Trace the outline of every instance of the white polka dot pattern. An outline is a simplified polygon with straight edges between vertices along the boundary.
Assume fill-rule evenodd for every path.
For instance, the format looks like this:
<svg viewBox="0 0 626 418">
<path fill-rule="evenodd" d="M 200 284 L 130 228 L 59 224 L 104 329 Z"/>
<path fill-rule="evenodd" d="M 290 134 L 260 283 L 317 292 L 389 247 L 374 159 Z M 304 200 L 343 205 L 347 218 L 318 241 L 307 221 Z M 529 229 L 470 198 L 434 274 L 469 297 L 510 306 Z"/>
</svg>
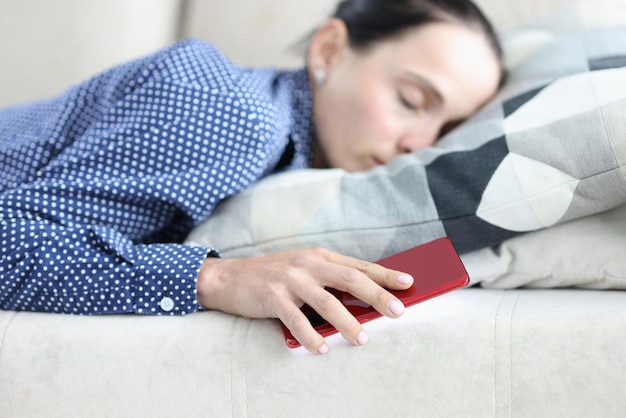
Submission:
<svg viewBox="0 0 626 418">
<path fill-rule="evenodd" d="M 147 314 L 183 314 L 197 311 L 196 275 L 209 249 L 180 244 L 191 228 L 210 215 L 217 203 L 249 186 L 260 178 L 278 170 L 308 167 L 312 156 L 311 95 L 305 70 L 286 72 L 245 69 L 234 66 L 212 46 L 200 41 L 183 41 L 153 55 L 112 69 L 81 84 L 56 99 L 0 111 L 0 309 L 88 314 L 132 312 Z"/>
</svg>

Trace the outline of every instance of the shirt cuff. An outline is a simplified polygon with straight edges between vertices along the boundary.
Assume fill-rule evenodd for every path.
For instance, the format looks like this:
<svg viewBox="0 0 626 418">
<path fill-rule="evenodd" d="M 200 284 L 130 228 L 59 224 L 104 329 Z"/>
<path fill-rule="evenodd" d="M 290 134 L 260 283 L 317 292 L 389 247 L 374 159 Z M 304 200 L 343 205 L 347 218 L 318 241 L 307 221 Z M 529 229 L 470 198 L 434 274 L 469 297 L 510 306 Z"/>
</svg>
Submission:
<svg viewBox="0 0 626 418">
<path fill-rule="evenodd" d="M 159 315 L 183 315 L 198 311 L 201 307 L 197 299 L 197 276 L 203 261 L 210 249 L 203 247 L 197 247 L 180 244 L 152 244 L 141 246 L 140 262 L 136 266 L 133 292 L 135 304 L 135 310 L 136 314 Z"/>
</svg>

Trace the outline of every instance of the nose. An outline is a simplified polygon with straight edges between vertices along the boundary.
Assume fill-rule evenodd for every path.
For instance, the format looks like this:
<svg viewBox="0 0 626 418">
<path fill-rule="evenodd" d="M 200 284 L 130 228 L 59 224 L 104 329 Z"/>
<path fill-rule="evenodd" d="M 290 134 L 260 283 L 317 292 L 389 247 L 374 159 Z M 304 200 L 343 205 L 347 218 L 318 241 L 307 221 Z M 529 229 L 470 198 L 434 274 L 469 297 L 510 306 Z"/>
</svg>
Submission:
<svg viewBox="0 0 626 418">
<path fill-rule="evenodd" d="M 414 152 L 426 147 L 434 145 L 439 136 L 440 126 L 436 124 L 425 126 L 423 125 L 420 127 L 407 132 L 401 136 L 397 144 L 399 154 L 400 153 L 407 153 Z"/>
</svg>

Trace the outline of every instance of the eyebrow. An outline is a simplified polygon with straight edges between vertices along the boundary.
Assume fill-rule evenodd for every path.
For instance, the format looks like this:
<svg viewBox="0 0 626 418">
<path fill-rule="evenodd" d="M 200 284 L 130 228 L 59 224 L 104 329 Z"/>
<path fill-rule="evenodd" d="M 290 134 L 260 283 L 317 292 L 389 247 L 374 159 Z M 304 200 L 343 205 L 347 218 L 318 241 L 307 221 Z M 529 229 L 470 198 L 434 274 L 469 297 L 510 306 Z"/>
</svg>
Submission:
<svg viewBox="0 0 626 418">
<path fill-rule="evenodd" d="M 432 96 L 434 96 L 435 100 L 441 104 L 446 103 L 442 95 L 438 89 L 427 79 L 416 73 L 408 71 L 405 74 L 420 84 L 427 89 Z"/>
</svg>

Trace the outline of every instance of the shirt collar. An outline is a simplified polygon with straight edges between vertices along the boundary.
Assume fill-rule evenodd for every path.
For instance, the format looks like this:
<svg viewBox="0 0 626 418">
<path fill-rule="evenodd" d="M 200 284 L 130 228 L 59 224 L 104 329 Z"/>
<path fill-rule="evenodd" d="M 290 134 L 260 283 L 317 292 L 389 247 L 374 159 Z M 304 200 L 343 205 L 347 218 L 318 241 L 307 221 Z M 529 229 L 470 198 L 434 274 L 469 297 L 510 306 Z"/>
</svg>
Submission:
<svg viewBox="0 0 626 418">
<path fill-rule="evenodd" d="M 307 168 L 311 166 L 313 159 L 314 127 L 313 122 L 313 95 L 306 67 L 298 70 L 281 72 L 279 77 L 290 93 L 292 110 L 291 115 L 290 140 L 293 144 L 294 150 L 294 156 L 291 162 L 286 168 L 293 169 Z"/>
</svg>

